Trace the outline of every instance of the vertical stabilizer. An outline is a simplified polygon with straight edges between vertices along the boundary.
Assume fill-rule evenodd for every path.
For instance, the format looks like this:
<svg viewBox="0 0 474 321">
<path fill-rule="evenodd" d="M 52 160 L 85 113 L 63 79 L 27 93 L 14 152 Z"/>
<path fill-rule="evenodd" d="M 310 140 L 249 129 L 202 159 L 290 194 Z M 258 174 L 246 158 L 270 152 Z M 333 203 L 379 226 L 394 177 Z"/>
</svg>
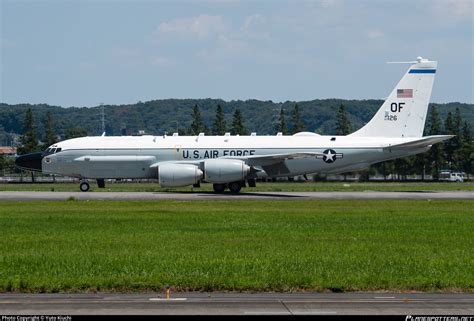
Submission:
<svg viewBox="0 0 474 321">
<path fill-rule="evenodd" d="M 422 137 L 434 80 L 437 66 L 437 62 L 418 57 L 402 78 L 372 119 L 364 126 L 349 136 L 388 137 Z"/>
</svg>

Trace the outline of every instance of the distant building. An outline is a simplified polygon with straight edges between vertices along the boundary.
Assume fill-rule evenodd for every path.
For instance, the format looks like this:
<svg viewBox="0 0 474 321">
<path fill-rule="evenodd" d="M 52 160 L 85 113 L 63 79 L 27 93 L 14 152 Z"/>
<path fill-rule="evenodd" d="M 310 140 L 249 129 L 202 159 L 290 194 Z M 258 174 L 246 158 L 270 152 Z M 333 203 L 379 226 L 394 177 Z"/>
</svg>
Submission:
<svg viewBox="0 0 474 321">
<path fill-rule="evenodd" d="M 15 147 L 4 146 L 0 146 L 0 154 L 11 156 L 16 156 L 17 152 L 17 148 Z"/>
</svg>

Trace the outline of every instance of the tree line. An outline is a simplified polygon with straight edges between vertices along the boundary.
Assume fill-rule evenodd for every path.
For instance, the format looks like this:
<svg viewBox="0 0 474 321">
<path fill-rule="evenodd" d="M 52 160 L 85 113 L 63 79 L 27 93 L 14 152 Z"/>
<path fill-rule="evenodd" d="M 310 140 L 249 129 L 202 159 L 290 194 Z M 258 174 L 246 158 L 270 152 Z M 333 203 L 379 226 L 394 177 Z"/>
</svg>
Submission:
<svg viewBox="0 0 474 321">
<path fill-rule="evenodd" d="M 72 133 L 65 132 L 73 129 L 86 131 L 88 135 L 102 135 L 101 112 L 103 106 L 105 113 L 105 131 L 108 136 L 139 133 L 140 129 L 151 135 L 160 135 L 189 129 L 193 120 L 192 109 L 195 105 L 199 106 L 203 123 L 212 132 L 217 105 L 220 105 L 224 114 L 224 119 L 231 131 L 234 111 L 239 110 L 244 121 L 247 132 L 256 132 L 260 135 L 273 135 L 278 131 L 290 134 L 293 130 L 292 120 L 295 105 L 297 103 L 301 124 L 296 126 L 302 128 L 306 131 L 327 135 L 336 135 L 336 121 L 338 109 L 341 104 L 345 106 L 348 118 L 353 130 L 362 127 L 373 116 L 383 102 L 379 100 L 358 100 L 322 99 L 294 102 L 290 101 L 277 103 L 271 101 L 249 100 L 243 101 L 239 100 L 227 101 L 216 99 L 169 99 L 167 100 L 156 100 L 125 105 L 108 105 L 86 108 L 71 107 L 67 108 L 42 104 L 36 105 L 25 104 L 13 105 L 0 103 L 0 145 L 10 145 L 14 137 L 23 133 L 23 124 L 27 110 L 31 108 L 37 135 L 42 141 L 45 133 L 45 118 L 49 111 L 54 117 L 53 128 L 56 134 L 63 139 Z M 447 104 L 437 104 L 440 117 L 444 120 L 450 110 L 454 115 L 455 108 L 459 108 L 463 119 L 474 125 L 473 104 L 449 103 Z M 283 114 L 287 128 L 277 129 L 280 122 L 280 114 Z M 430 108 L 435 105 L 431 103 Z"/>
</svg>

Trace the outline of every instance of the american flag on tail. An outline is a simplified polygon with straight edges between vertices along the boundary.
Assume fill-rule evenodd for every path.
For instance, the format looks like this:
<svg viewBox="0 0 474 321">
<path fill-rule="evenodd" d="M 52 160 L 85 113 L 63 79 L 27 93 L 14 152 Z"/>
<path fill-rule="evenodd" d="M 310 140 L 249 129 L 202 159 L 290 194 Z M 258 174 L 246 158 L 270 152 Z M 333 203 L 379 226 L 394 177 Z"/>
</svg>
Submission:
<svg viewBox="0 0 474 321">
<path fill-rule="evenodd" d="M 397 89 L 397 98 L 413 98 L 413 89 Z"/>
</svg>

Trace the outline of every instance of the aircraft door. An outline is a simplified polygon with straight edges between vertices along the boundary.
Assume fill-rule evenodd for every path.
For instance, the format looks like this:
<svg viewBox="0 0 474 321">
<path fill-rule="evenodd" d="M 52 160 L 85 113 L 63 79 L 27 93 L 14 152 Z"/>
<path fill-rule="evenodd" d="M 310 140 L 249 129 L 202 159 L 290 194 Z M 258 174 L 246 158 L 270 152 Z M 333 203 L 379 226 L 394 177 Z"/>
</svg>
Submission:
<svg viewBox="0 0 474 321">
<path fill-rule="evenodd" d="M 175 145 L 173 149 L 173 156 L 174 160 L 182 160 L 182 154 L 181 145 Z"/>
</svg>

